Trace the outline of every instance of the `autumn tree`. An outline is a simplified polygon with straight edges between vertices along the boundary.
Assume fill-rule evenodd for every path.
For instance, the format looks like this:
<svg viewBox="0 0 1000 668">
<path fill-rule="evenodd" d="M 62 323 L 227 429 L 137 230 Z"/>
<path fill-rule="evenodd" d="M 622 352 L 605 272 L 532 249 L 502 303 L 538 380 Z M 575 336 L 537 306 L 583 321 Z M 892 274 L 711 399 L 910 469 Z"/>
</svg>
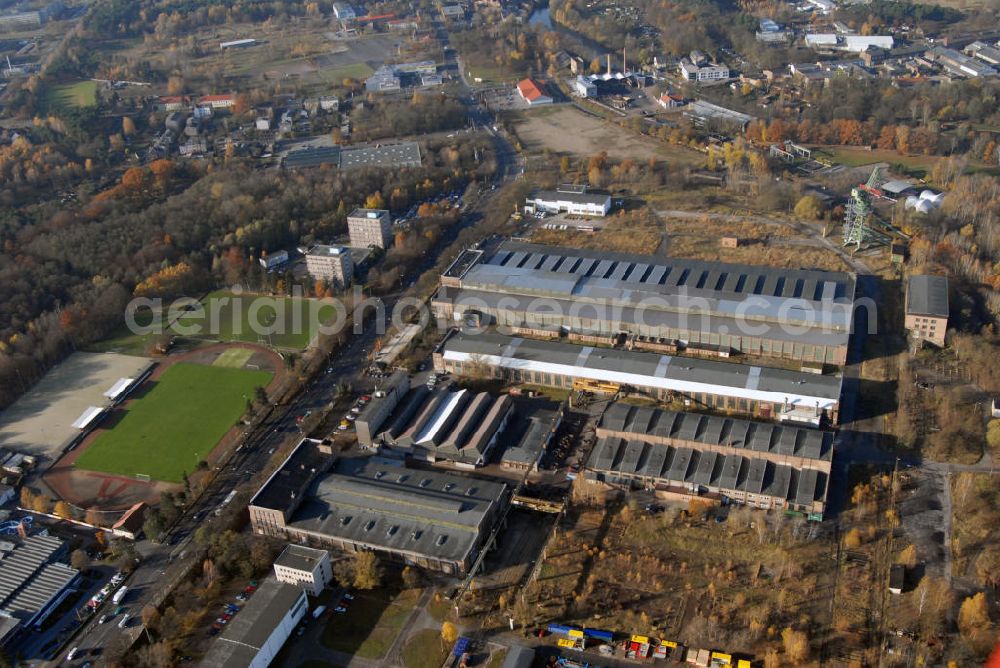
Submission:
<svg viewBox="0 0 1000 668">
<path fill-rule="evenodd" d="M 797 202 L 794 208 L 795 215 L 806 220 L 815 220 L 820 218 L 822 214 L 822 204 L 817 196 L 811 195 L 805 195 Z"/>
<path fill-rule="evenodd" d="M 155 630 L 157 626 L 157 622 L 159 621 L 161 616 L 159 611 L 155 606 L 147 605 L 142 608 L 140 616 L 144 627 Z"/>
<path fill-rule="evenodd" d="M 910 569 L 914 568 L 917 564 L 917 551 L 915 546 L 911 544 L 902 550 L 897 560 L 899 564 L 903 565 L 905 568 Z"/>
<path fill-rule="evenodd" d="M 362 551 L 355 554 L 353 583 L 355 588 L 361 590 L 369 590 L 381 587 L 382 571 L 375 553 L 370 551 Z"/>
<path fill-rule="evenodd" d="M 70 519 L 72 516 L 72 508 L 70 504 L 64 500 L 60 500 L 55 503 L 54 510 L 54 514 L 63 519 Z"/>
<path fill-rule="evenodd" d="M 33 496 L 32 508 L 35 512 L 45 514 L 49 513 L 51 509 L 51 500 L 47 497 L 41 494 Z"/>
<path fill-rule="evenodd" d="M 441 631 L 441 639 L 448 647 L 453 646 L 458 639 L 459 635 L 459 631 L 456 625 L 449 621 L 442 622 Z"/>
<path fill-rule="evenodd" d="M 70 558 L 70 565 L 81 573 L 84 573 L 89 570 L 91 562 L 89 557 L 85 551 L 78 548 L 71 553 Z"/>
<path fill-rule="evenodd" d="M 405 566 L 401 574 L 402 580 L 405 587 L 409 589 L 413 589 L 419 587 L 421 580 L 419 572 L 409 566 Z"/>
<path fill-rule="evenodd" d="M 378 190 L 367 197 L 365 201 L 365 208 L 372 209 L 383 209 L 385 205 L 383 196 Z"/>
<path fill-rule="evenodd" d="M 86 523 L 96 527 L 101 525 L 101 520 L 100 511 L 95 507 L 91 507 L 86 509 L 84 520 Z"/>
<path fill-rule="evenodd" d="M 128 116 L 122 116 L 122 134 L 126 137 L 133 136 L 136 132 L 136 128 L 134 120 Z"/>
<path fill-rule="evenodd" d="M 859 548 L 862 543 L 862 534 L 858 528 L 853 528 L 845 535 L 844 542 L 846 548 L 853 549 Z"/>
<path fill-rule="evenodd" d="M 985 594 L 980 592 L 964 599 L 959 610 L 958 625 L 960 631 L 964 637 L 971 638 L 980 632 L 989 628 L 990 624 L 988 605 Z"/>
<path fill-rule="evenodd" d="M 786 656 L 793 665 L 799 665 L 806 661 L 810 652 L 809 639 L 805 632 L 788 627 L 782 631 L 782 641 Z"/>
</svg>

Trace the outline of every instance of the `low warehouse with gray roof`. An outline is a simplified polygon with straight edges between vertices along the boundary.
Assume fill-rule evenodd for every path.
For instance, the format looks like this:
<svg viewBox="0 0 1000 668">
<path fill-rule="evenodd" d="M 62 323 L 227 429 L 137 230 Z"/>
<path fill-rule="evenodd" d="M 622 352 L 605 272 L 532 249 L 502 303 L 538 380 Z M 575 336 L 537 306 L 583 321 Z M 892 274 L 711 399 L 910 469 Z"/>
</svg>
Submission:
<svg viewBox="0 0 1000 668">
<path fill-rule="evenodd" d="M 312 472 L 295 464 L 300 458 L 294 452 L 251 501 L 250 516 L 254 532 L 284 538 L 290 541 L 354 551 L 376 550 L 388 558 L 451 574 L 465 573 L 474 562 L 483 544 L 510 501 L 510 490 L 505 484 L 445 473 L 404 468 L 399 461 L 375 457 L 341 460 L 332 472 L 311 479 Z M 270 490 L 275 479 L 281 484 Z M 307 440 L 298 448 L 309 447 Z"/>
<path fill-rule="evenodd" d="M 808 514 L 812 519 L 821 519 L 825 508 L 833 451 L 833 433 L 811 429 L 690 413 L 682 413 L 613 403 L 605 413 L 597 430 L 598 440 L 586 465 L 586 480 L 630 488 L 639 487 L 686 495 L 728 500 L 767 509 L 784 509 Z"/>
</svg>

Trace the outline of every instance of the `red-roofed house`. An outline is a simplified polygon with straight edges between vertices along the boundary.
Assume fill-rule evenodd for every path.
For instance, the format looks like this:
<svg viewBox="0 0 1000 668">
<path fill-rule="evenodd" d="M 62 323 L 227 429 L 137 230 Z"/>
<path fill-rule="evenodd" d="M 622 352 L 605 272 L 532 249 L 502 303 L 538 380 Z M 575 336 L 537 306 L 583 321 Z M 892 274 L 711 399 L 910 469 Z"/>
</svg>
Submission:
<svg viewBox="0 0 1000 668">
<path fill-rule="evenodd" d="M 536 106 L 544 104 L 549 104 L 553 102 L 552 98 L 544 93 L 540 85 L 530 79 L 524 79 L 517 84 L 518 94 L 531 106 Z"/>
<path fill-rule="evenodd" d="M 666 109 L 672 109 L 684 106 L 685 102 L 684 98 L 679 96 L 666 93 L 663 93 L 658 100 L 660 106 Z"/>
<path fill-rule="evenodd" d="M 130 507 L 111 528 L 110 531 L 114 536 L 126 538 L 135 541 L 142 531 L 146 506 L 144 502 L 139 502 Z"/>
<path fill-rule="evenodd" d="M 190 103 L 189 97 L 183 96 L 161 96 L 158 100 L 158 106 L 164 111 L 171 112 L 178 111 L 187 107 Z"/>
<path fill-rule="evenodd" d="M 199 103 L 201 105 L 207 105 L 215 109 L 222 109 L 232 107 L 235 103 L 235 98 L 231 95 L 207 95 L 200 98 Z"/>
</svg>

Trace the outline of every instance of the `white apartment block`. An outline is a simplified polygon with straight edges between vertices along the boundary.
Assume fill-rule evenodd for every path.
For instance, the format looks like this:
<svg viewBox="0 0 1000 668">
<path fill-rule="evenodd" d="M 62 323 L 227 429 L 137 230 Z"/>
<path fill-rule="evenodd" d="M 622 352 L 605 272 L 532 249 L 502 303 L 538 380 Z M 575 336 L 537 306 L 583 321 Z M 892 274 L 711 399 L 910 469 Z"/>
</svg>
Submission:
<svg viewBox="0 0 1000 668">
<path fill-rule="evenodd" d="M 364 209 L 354 209 L 347 219 L 351 248 L 368 248 L 372 246 L 386 250 L 391 244 L 391 219 L 390 212 L 386 210 Z"/>
<path fill-rule="evenodd" d="M 308 273 L 312 278 L 324 280 L 329 284 L 344 288 L 349 287 L 353 278 L 353 263 L 349 249 L 344 247 L 324 245 L 318 245 L 311 248 L 306 255 L 306 264 Z"/>
<path fill-rule="evenodd" d="M 685 80 L 694 81 L 702 81 L 725 80 L 730 78 L 730 71 L 728 67 L 723 65 L 711 65 L 699 66 L 686 59 L 681 61 L 680 66 L 680 71 L 681 75 Z"/>
<path fill-rule="evenodd" d="M 317 549 L 299 545 L 289 544 L 274 562 L 273 566 L 277 581 L 299 586 L 310 596 L 319 596 L 323 590 L 332 580 L 333 575 L 329 553 L 325 550 Z"/>
</svg>

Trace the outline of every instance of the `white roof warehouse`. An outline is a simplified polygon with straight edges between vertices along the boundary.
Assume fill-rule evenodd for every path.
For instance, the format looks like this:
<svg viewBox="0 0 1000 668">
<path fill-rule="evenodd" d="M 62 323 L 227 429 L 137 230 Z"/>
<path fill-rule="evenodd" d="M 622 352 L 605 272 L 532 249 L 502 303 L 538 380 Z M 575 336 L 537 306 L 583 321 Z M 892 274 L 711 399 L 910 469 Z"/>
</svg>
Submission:
<svg viewBox="0 0 1000 668">
<path fill-rule="evenodd" d="M 437 370 L 462 374 L 484 365 L 492 375 L 509 380 L 558 387 L 572 387 L 575 379 L 632 388 L 660 399 L 667 399 L 679 395 L 704 406 L 736 411 L 748 415 L 818 424 L 824 414 L 833 422 L 837 421 L 842 380 L 840 376 L 824 376 L 789 370 L 719 361 L 510 337 L 491 332 L 476 335 L 456 332 L 442 343 L 433 355 Z"/>
</svg>

